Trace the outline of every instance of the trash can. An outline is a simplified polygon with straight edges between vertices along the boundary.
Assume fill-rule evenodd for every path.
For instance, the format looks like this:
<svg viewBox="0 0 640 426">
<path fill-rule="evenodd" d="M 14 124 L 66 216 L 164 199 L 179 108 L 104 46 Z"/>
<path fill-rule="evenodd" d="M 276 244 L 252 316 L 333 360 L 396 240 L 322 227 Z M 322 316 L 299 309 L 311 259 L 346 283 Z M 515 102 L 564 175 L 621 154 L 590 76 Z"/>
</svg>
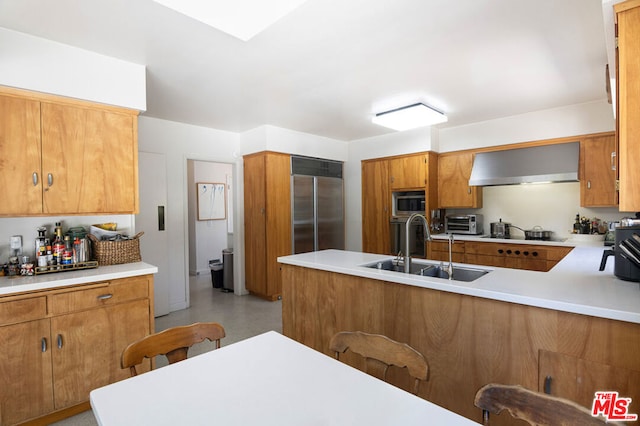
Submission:
<svg viewBox="0 0 640 426">
<path fill-rule="evenodd" d="M 211 271 L 212 283 L 213 288 L 223 288 L 223 263 L 221 263 L 219 259 L 216 259 L 209 261 L 209 266 Z"/>
<path fill-rule="evenodd" d="M 222 291 L 227 292 L 234 292 L 233 273 L 233 248 L 227 248 L 222 251 L 223 255 L 223 287 Z"/>
</svg>

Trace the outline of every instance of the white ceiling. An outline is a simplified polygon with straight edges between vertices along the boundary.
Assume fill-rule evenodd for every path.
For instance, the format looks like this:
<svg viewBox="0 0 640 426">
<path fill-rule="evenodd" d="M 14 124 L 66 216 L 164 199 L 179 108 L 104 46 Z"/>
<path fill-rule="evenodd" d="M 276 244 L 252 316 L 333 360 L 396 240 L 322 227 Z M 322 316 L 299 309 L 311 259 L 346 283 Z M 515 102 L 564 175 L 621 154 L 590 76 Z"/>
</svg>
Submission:
<svg viewBox="0 0 640 426">
<path fill-rule="evenodd" d="M 143 115 L 237 132 L 267 124 L 342 140 L 352 140 L 393 132 L 370 122 L 372 114 L 421 101 L 448 114 L 449 121 L 436 127 L 450 127 L 549 108 L 605 99 L 605 65 L 607 61 L 601 0 L 309 0 L 259 34 L 245 42 L 149 0 L 0 0 L 0 26 L 147 66 L 147 110 Z"/>
</svg>

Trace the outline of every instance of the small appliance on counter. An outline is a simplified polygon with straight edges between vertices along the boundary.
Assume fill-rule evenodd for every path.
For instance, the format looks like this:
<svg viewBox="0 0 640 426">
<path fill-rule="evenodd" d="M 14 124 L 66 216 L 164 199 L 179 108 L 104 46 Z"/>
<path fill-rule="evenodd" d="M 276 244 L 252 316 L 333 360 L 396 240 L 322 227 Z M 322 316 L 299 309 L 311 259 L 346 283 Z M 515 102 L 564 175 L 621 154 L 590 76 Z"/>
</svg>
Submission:
<svg viewBox="0 0 640 426">
<path fill-rule="evenodd" d="M 492 222 L 490 225 L 490 238 L 498 238 L 509 239 L 511 238 L 510 233 L 511 223 L 502 222 L 502 220 L 500 217 L 499 222 Z"/>
<path fill-rule="evenodd" d="M 604 250 L 599 270 L 604 271 L 608 257 L 614 255 L 614 274 L 617 278 L 628 281 L 640 282 L 640 225 L 633 226 L 620 226 L 615 229 L 615 243 L 613 247 Z"/>
<path fill-rule="evenodd" d="M 461 215 L 451 214 L 445 216 L 445 233 L 456 234 L 479 235 L 483 233 L 483 216 L 480 214 L 475 214 Z"/>
</svg>

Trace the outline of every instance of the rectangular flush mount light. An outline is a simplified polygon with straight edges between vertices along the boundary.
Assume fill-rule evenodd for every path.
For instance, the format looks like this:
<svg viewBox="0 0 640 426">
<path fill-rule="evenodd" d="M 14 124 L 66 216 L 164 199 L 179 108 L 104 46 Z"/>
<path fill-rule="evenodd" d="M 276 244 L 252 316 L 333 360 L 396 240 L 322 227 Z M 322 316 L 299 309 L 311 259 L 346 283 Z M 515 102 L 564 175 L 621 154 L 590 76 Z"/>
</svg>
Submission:
<svg viewBox="0 0 640 426">
<path fill-rule="evenodd" d="M 372 117 L 372 123 L 400 131 L 446 122 L 447 118 L 444 114 L 421 103 L 417 103 L 412 105 L 395 109 L 390 111 L 379 113 Z"/>
</svg>

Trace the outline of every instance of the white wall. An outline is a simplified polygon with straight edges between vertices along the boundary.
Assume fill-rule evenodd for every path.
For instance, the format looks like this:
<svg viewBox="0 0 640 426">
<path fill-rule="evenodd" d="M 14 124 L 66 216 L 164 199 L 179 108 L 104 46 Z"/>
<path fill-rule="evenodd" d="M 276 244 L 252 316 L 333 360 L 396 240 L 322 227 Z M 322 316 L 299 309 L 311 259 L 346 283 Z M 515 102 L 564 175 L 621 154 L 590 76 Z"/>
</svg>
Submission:
<svg viewBox="0 0 640 426">
<path fill-rule="evenodd" d="M 146 81 L 145 66 L 131 63 L 30 35 L 0 28 L 0 85 L 8 86 L 120 106 L 142 111 L 146 109 Z"/>
<path fill-rule="evenodd" d="M 169 280 L 170 284 L 169 295 L 170 311 L 187 308 L 189 304 L 188 285 L 188 249 L 187 245 L 188 225 L 188 194 L 187 163 L 188 159 L 232 164 L 236 165 L 234 172 L 234 182 L 237 182 L 237 173 L 241 173 L 242 158 L 239 153 L 240 136 L 234 133 L 141 116 L 138 129 L 139 149 L 146 152 L 165 153 L 167 160 L 167 178 L 168 182 L 167 195 L 168 200 L 166 226 L 170 248 Z M 236 288 L 236 293 L 243 293 L 245 280 L 241 278 L 242 288 Z M 234 243 L 244 234 L 234 232 Z M 238 211 L 236 207 L 235 223 L 243 223 L 238 218 Z M 243 192 L 236 191 L 236 200 Z M 238 266 L 236 258 L 234 253 L 234 262 Z M 235 283 L 240 282 L 236 278 Z M 143 225 L 138 224 L 142 229 Z M 239 266 L 233 269 L 238 270 Z"/>
<path fill-rule="evenodd" d="M 232 176 L 234 166 L 230 164 L 188 160 L 189 223 L 189 275 L 195 275 L 205 273 L 210 274 L 209 261 L 216 259 L 223 261 L 222 250 L 229 247 L 227 225 L 229 214 L 233 215 L 233 208 L 226 212 L 225 219 L 209 220 L 198 220 L 197 213 L 197 198 L 196 183 L 221 183 L 226 185 L 228 175 Z"/>
<path fill-rule="evenodd" d="M 539 111 L 456 127 L 442 129 L 439 133 L 440 152 L 445 152 L 539 140 L 611 131 L 615 130 L 615 123 L 611 106 L 605 101 L 598 101 Z"/>
</svg>

